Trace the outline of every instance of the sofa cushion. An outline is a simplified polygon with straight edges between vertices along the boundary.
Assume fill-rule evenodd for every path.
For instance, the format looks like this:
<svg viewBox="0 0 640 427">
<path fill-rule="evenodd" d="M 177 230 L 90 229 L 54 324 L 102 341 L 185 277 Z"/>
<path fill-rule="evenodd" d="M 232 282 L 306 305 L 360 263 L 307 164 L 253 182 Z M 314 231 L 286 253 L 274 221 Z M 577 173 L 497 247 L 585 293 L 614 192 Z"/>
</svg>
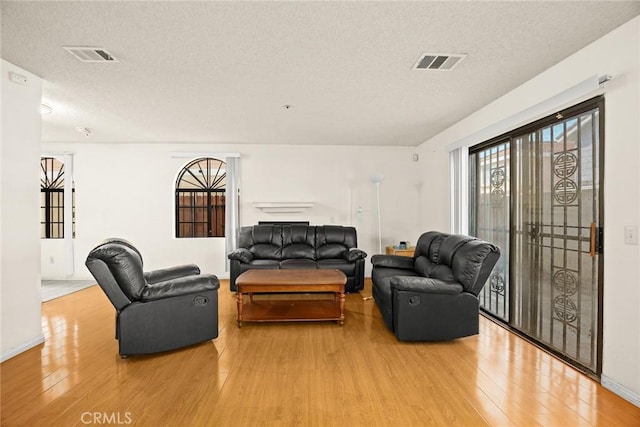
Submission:
<svg viewBox="0 0 640 427">
<path fill-rule="evenodd" d="M 455 280 L 453 272 L 449 266 L 442 264 L 437 264 L 430 261 L 427 257 L 423 256 L 419 256 L 415 261 L 415 265 L 414 269 L 417 274 L 424 277 L 433 278 L 445 281 L 453 281 Z"/>
<path fill-rule="evenodd" d="M 472 237 L 468 236 L 458 235 L 449 235 L 443 239 L 439 250 L 440 254 L 440 258 L 439 263 L 452 267 L 453 258 L 457 250 L 463 245 L 468 242 L 476 239 Z"/>
<path fill-rule="evenodd" d="M 379 267 L 375 267 L 372 271 L 372 280 L 374 283 L 380 280 L 388 277 L 401 276 L 420 276 L 414 271 L 403 269 L 389 268 Z"/>
<path fill-rule="evenodd" d="M 279 269 L 279 261 L 271 260 L 254 260 L 249 263 L 240 263 L 240 272 L 244 272 L 253 269 Z"/>
<path fill-rule="evenodd" d="M 393 290 L 397 290 L 414 292 L 450 295 L 460 294 L 464 289 L 460 283 L 451 281 L 452 282 L 447 282 L 436 279 L 430 278 L 411 276 L 396 276 L 391 278 L 391 285 Z"/>
<path fill-rule="evenodd" d="M 277 225 L 257 225 L 253 226 L 240 227 L 238 234 L 238 248 L 245 248 L 249 249 L 255 259 L 280 260 L 282 255 L 282 227 Z"/>
<path fill-rule="evenodd" d="M 428 258 L 432 262 L 437 263 L 439 254 L 440 244 L 445 235 L 444 233 L 440 233 L 436 231 L 430 231 L 421 235 L 416 244 L 416 249 L 414 253 L 414 258 L 418 258 L 420 256 L 424 256 Z M 435 240 L 436 244 L 431 247 Z"/>
<path fill-rule="evenodd" d="M 452 281 L 456 280 L 452 269 L 453 258 L 458 249 L 468 242 L 475 239 L 468 236 L 452 235 L 441 233 L 437 234 L 430 232 L 424 234 L 419 240 L 419 254 L 416 254 L 415 265 L 415 269 L 419 275 L 426 277 L 447 281 Z"/>
<path fill-rule="evenodd" d="M 318 260 L 336 258 L 343 258 L 349 249 L 357 246 L 357 235 L 354 227 L 332 226 L 316 226 L 316 251 Z"/>
<path fill-rule="evenodd" d="M 316 260 L 315 240 L 315 226 L 291 225 L 285 225 L 282 229 L 282 237 L 283 241 L 282 256 L 282 260 L 291 259 L 301 259 Z"/>
<path fill-rule="evenodd" d="M 254 268 L 278 268 L 279 264 L 279 261 L 271 260 L 264 260 L 256 259 L 247 264 Z"/>
<path fill-rule="evenodd" d="M 436 237 L 431 243 L 427 256 L 430 262 L 436 264 L 440 264 L 440 249 L 445 236 L 444 234 Z"/>
<path fill-rule="evenodd" d="M 315 261 L 306 259 L 288 259 L 280 262 L 280 269 L 316 269 L 317 267 Z"/>
<path fill-rule="evenodd" d="M 252 254 L 255 259 L 271 260 L 280 260 L 281 256 L 282 248 L 274 245 L 266 244 L 256 244 L 249 249 Z"/>
<path fill-rule="evenodd" d="M 336 269 L 341 271 L 347 276 L 353 276 L 355 273 L 355 263 L 349 262 L 345 260 L 337 259 L 327 259 L 325 260 L 320 260 L 316 263 L 319 269 Z"/>
<path fill-rule="evenodd" d="M 316 258 L 315 247 L 304 244 L 292 244 L 290 245 L 286 245 L 282 248 L 281 255 L 282 253 L 281 259 L 285 260 L 288 259 L 305 259 L 313 261 Z"/>
</svg>

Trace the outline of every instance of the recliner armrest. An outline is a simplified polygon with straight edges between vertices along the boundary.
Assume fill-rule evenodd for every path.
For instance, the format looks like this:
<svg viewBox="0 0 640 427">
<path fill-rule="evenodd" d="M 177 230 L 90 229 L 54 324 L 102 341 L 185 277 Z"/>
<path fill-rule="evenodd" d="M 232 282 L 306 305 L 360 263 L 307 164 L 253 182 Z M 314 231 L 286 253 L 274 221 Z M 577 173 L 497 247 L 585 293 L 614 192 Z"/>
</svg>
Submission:
<svg viewBox="0 0 640 427">
<path fill-rule="evenodd" d="M 248 263 L 252 261 L 253 259 L 253 255 L 248 249 L 244 248 L 238 248 L 228 254 L 228 259 L 233 260 L 237 260 L 244 263 Z"/>
<path fill-rule="evenodd" d="M 200 275 L 188 276 L 175 279 L 147 285 L 143 290 L 139 301 L 146 302 L 183 295 L 194 294 L 200 292 L 211 290 L 217 290 L 219 287 L 219 280 L 214 274 L 204 274 Z"/>
<path fill-rule="evenodd" d="M 145 280 L 149 283 L 155 283 L 178 278 L 187 276 L 200 275 L 200 270 L 198 266 L 194 264 L 187 264 L 189 265 L 184 265 L 150 271 L 144 273 Z"/>
<path fill-rule="evenodd" d="M 413 258 L 404 256 L 396 255 L 374 255 L 371 259 L 372 264 L 376 267 L 398 268 L 399 269 L 414 270 L 414 262 Z"/>
<path fill-rule="evenodd" d="M 448 294 L 452 295 L 462 293 L 464 289 L 462 285 L 456 282 L 451 282 L 430 278 L 410 276 L 398 276 L 391 278 L 390 282 L 392 289 L 425 293 L 442 294 Z"/>
<path fill-rule="evenodd" d="M 367 257 L 367 253 L 359 249 L 355 248 L 351 248 L 350 250 L 345 252 L 343 256 L 345 260 L 350 262 L 354 262 L 360 259 L 363 259 Z"/>
</svg>

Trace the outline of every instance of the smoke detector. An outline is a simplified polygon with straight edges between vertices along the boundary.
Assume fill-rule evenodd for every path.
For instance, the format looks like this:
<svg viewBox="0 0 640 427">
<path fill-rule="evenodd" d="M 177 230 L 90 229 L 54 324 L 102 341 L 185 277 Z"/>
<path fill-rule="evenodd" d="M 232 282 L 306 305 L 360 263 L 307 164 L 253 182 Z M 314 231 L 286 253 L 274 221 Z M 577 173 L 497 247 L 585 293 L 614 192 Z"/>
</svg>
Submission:
<svg viewBox="0 0 640 427">
<path fill-rule="evenodd" d="M 430 53 L 423 53 L 412 68 L 418 70 L 431 70 L 452 71 L 468 54 L 452 54 Z"/>
<path fill-rule="evenodd" d="M 120 62 L 105 49 L 98 47 L 63 47 L 66 51 L 70 53 L 75 57 L 82 62 Z"/>
</svg>

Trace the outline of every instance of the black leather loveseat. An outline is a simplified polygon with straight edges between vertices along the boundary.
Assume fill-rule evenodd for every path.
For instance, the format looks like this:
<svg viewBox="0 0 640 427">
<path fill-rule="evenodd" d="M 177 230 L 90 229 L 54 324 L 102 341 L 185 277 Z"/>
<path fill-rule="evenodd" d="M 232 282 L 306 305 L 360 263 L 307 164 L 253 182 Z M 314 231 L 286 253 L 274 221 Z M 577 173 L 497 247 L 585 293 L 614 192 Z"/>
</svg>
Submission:
<svg viewBox="0 0 640 427">
<path fill-rule="evenodd" d="M 479 303 L 477 295 L 481 291 L 500 255 L 499 248 L 485 241 L 465 235 L 453 235 L 437 232 L 428 232 L 421 235 L 418 241 L 413 258 L 390 255 L 376 255 L 372 257 L 372 291 L 374 299 L 388 328 L 401 340 L 414 341 L 424 341 L 447 340 L 477 334 L 479 329 Z"/>
<path fill-rule="evenodd" d="M 354 227 L 329 225 L 321 226 L 295 225 L 253 225 L 239 228 L 237 249 L 229 254 L 230 264 L 230 290 L 236 291 L 236 279 L 242 272 L 252 269 L 339 269 L 347 276 L 345 292 L 353 292 L 364 289 L 364 260 L 367 254 L 357 248 L 357 234 Z"/>
</svg>

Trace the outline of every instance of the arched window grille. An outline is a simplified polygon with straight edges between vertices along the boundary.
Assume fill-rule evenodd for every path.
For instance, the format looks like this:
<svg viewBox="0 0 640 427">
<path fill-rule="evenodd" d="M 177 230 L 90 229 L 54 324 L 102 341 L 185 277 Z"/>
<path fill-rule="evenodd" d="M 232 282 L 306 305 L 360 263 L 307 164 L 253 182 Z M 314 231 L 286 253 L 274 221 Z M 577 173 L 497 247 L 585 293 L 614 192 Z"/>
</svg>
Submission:
<svg viewBox="0 0 640 427">
<path fill-rule="evenodd" d="M 64 163 L 52 157 L 42 157 L 40 178 L 41 184 L 41 238 L 51 238 L 53 239 L 64 238 Z M 73 236 L 75 239 L 75 190 L 72 186 L 72 230 Z"/>
<path fill-rule="evenodd" d="M 225 237 L 226 171 L 226 162 L 213 158 L 199 158 L 186 165 L 179 174 L 176 183 L 175 195 L 176 219 L 176 237 L 180 238 L 187 237 Z"/>
</svg>

